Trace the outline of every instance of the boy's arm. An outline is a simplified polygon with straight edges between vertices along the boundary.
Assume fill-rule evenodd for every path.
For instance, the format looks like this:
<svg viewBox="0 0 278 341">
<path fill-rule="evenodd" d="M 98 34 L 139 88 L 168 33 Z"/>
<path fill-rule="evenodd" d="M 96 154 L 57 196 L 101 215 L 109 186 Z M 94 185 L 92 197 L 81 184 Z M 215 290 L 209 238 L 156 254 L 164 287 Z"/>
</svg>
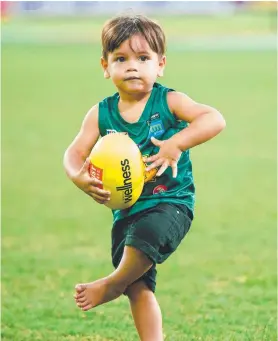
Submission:
<svg viewBox="0 0 278 341">
<path fill-rule="evenodd" d="M 160 168 L 156 175 L 159 176 L 171 165 L 173 172 L 173 177 L 177 177 L 177 164 L 182 152 L 188 149 L 207 141 L 215 136 L 225 128 L 226 123 L 222 115 L 215 109 L 209 106 L 195 102 L 183 93 L 175 92 L 169 92 L 167 96 L 168 105 L 171 112 L 180 120 L 185 121 L 190 123 L 189 126 L 174 135 L 170 139 L 163 141 L 159 141 L 152 137 L 152 141 L 155 145 L 160 147 L 159 153 L 143 160 L 146 162 L 153 162 L 146 169 L 147 172 L 159 166 Z"/>
<path fill-rule="evenodd" d="M 177 118 L 183 121 L 190 122 L 189 126 L 173 136 L 173 140 L 177 142 L 178 147 L 183 151 L 207 141 L 214 137 L 224 129 L 226 124 L 224 119 L 220 112 L 210 106 L 198 103 L 194 101 L 183 93 L 175 92 L 170 92 L 168 95 L 168 104 L 169 108 Z"/>
<path fill-rule="evenodd" d="M 78 188 L 82 190 L 100 204 L 105 204 L 110 198 L 110 192 L 97 187 L 103 183 L 101 181 L 90 176 L 89 171 L 89 166 L 90 162 L 88 157 L 92 149 L 96 143 L 100 134 L 98 126 L 98 105 L 90 109 L 85 117 L 79 132 L 64 154 L 64 167 L 68 176 Z"/>
<path fill-rule="evenodd" d="M 65 170 L 69 178 L 74 182 L 80 171 L 83 166 L 86 159 L 89 155 L 93 147 L 96 143 L 100 135 L 98 125 L 98 105 L 91 108 L 84 118 L 80 131 L 65 152 L 63 162 Z"/>
</svg>

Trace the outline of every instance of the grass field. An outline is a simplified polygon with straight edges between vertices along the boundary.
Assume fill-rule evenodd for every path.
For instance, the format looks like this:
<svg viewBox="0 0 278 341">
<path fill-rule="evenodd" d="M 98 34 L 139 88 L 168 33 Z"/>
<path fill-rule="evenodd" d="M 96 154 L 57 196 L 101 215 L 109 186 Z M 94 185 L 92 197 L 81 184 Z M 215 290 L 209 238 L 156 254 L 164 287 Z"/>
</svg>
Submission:
<svg viewBox="0 0 278 341">
<path fill-rule="evenodd" d="M 2 341 L 132 341 L 138 340 L 129 311 L 128 301 L 124 297 L 86 313 L 79 312 L 72 297 L 75 282 L 90 281 L 106 275 L 111 271 L 110 246 L 111 215 L 108 209 L 98 205 L 71 184 L 64 174 L 62 160 L 64 151 L 76 133 L 87 110 L 98 101 L 114 92 L 113 86 L 103 78 L 99 65 L 100 46 L 96 44 L 18 44 L 10 42 L 2 45 Z M 167 71 L 162 83 L 187 93 L 196 100 L 216 106 L 224 115 L 227 122 L 227 129 L 214 140 L 193 150 L 192 155 L 197 193 L 196 216 L 191 231 L 178 250 L 167 262 L 158 268 L 157 296 L 164 316 L 164 329 L 166 341 L 273 341 L 277 340 L 276 327 L 276 155 L 276 51 L 251 51 L 216 52 L 178 51 L 169 48 Z"/>
</svg>

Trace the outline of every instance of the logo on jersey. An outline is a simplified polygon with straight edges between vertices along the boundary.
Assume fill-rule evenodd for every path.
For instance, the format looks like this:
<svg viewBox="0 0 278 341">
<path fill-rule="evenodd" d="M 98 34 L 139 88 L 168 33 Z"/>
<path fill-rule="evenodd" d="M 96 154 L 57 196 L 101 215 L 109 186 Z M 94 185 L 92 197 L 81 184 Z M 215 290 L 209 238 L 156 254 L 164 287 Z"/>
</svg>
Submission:
<svg viewBox="0 0 278 341">
<path fill-rule="evenodd" d="M 106 134 L 109 135 L 107 134 L 120 133 L 126 135 L 128 135 L 128 132 L 119 132 L 113 129 L 106 129 Z"/>
<path fill-rule="evenodd" d="M 160 114 L 158 112 L 156 113 L 152 115 L 151 114 L 150 120 L 147 121 L 147 122 L 149 125 L 152 120 L 158 120 L 160 118 Z"/>
<path fill-rule="evenodd" d="M 168 188 L 164 185 L 159 185 L 155 187 L 153 191 L 153 194 L 156 194 L 166 192 Z"/>
<path fill-rule="evenodd" d="M 147 122 L 147 123 L 149 126 L 149 132 L 148 139 L 150 139 L 152 137 L 159 138 L 165 131 L 165 129 L 162 120 L 160 119 L 160 115 L 157 111 L 157 113 L 153 114 Z"/>
<path fill-rule="evenodd" d="M 106 134 L 118 133 L 117 132 L 117 131 L 113 129 L 106 129 Z"/>
</svg>

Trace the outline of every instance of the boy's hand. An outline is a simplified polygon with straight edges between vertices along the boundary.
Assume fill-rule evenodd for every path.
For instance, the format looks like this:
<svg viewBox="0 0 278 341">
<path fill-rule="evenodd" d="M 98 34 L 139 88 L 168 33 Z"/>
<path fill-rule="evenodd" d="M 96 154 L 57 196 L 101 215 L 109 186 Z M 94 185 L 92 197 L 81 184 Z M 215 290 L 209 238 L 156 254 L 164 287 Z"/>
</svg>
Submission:
<svg viewBox="0 0 278 341">
<path fill-rule="evenodd" d="M 110 192 L 99 188 L 98 186 L 102 186 L 102 182 L 99 180 L 90 176 L 89 171 L 90 160 L 87 158 L 84 163 L 81 169 L 80 170 L 72 180 L 75 184 L 78 187 L 91 197 L 97 202 L 101 204 L 103 204 L 107 203 L 110 199 Z"/>
<path fill-rule="evenodd" d="M 145 162 L 152 162 L 152 164 L 147 167 L 145 171 L 149 171 L 157 167 L 161 167 L 157 173 L 156 176 L 162 175 L 167 168 L 171 166 L 173 173 L 173 177 L 176 178 L 177 176 L 177 164 L 181 156 L 182 151 L 177 145 L 176 141 L 172 138 L 162 141 L 155 139 L 153 136 L 151 139 L 152 143 L 160 148 L 158 153 L 150 157 L 142 159 Z"/>
</svg>

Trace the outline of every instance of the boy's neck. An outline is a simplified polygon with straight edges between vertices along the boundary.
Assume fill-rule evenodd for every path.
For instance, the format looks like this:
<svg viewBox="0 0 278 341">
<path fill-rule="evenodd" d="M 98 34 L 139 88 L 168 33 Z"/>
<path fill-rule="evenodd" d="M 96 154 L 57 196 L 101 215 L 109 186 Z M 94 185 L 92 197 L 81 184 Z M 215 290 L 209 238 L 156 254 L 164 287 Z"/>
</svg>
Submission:
<svg viewBox="0 0 278 341">
<path fill-rule="evenodd" d="M 152 89 L 148 92 L 134 94 L 121 93 L 119 90 L 120 99 L 119 97 L 118 108 L 120 114 L 125 121 L 132 124 L 138 122 L 143 112 L 147 102 L 151 95 L 152 91 Z"/>
<path fill-rule="evenodd" d="M 133 104 L 131 103 L 136 103 L 142 101 L 147 101 L 151 94 L 153 88 L 152 88 L 147 92 L 133 93 L 129 93 L 118 90 L 120 98 L 120 102 L 128 103 Z"/>
</svg>

